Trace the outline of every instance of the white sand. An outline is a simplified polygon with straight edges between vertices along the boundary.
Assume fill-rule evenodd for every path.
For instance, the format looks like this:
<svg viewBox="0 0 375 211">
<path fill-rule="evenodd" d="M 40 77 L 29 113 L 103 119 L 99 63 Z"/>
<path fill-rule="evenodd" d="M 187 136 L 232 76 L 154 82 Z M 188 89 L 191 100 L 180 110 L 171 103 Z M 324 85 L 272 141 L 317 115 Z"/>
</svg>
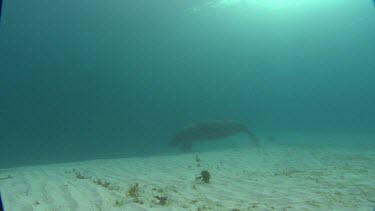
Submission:
<svg viewBox="0 0 375 211">
<path fill-rule="evenodd" d="M 256 148 L 246 145 L 242 147 L 207 151 L 211 143 L 201 144 L 198 154 L 200 162 L 195 161 L 196 153 L 169 155 L 150 157 L 109 160 L 98 160 L 74 163 L 25 167 L 0 170 L 0 184 L 6 211 L 37 210 L 51 211 L 56 210 L 106 210 L 155 210 L 159 211 L 206 210 L 218 210 L 228 211 L 233 209 L 244 210 L 325 210 L 372 211 L 375 206 L 375 142 L 350 146 L 312 145 L 287 143 L 276 139 L 274 143 L 263 143 L 263 149 Z M 209 184 L 194 181 L 202 169 L 211 172 L 211 179 Z M 139 183 L 139 195 L 137 199 L 128 195 L 129 186 Z M 166 205 L 159 205 L 155 195 L 168 197 Z M 110 182 L 108 186 L 98 184 L 98 180 Z M 358 135 L 350 137 L 344 136 L 348 139 L 359 139 Z M 340 136 L 330 136 L 331 139 L 344 138 Z M 232 145 L 241 144 L 234 141 Z"/>
</svg>

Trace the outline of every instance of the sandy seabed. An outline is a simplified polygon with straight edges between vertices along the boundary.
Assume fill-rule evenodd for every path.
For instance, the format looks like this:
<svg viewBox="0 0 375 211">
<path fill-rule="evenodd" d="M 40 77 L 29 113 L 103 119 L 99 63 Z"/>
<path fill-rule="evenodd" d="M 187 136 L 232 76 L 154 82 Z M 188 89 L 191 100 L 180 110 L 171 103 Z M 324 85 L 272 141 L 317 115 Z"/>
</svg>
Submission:
<svg viewBox="0 0 375 211">
<path fill-rule="evenodd" d="M 375 207 L 375 139 L 365 144 L 359 144 L 338 146 L 337 143 L 344 139 L 349 140 L 358 139 L 358 136 L 339 135 L 330 137 L 330 144 L 306 144 L 322 136 L 308 136 L 308 142 L 287 142 L 271 139 L 257 148 L 237 141 L 229 142 L 217 142 L 214 146 L 223 145 L 215 150 L 208 150 L 213 142 L 202 143 L 196 152 L 133 158 L 96 160 L 72 163 L 31 166 L 0 170 L 0 187 L 6 211 L 17 211 L 40 210 L 50 211 L 59 210 L 63 211 L 72 210 L 94 211 L 99 210 L 156 211 L 200 211 L 211 210 L 226 211 L 265 210 L 314 210 L 373 211 Z M 203 169 L 211 173 L 210 184 L 195 180 Z M 300 140 L 304 138 L 302 134 L 291 139 Z"/>
</svg>

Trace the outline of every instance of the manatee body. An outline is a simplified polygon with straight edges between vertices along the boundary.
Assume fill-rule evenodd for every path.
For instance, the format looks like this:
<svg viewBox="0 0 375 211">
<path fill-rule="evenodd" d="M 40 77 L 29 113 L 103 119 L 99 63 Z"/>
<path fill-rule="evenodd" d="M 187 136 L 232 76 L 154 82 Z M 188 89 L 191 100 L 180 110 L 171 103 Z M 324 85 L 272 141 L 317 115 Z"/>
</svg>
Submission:
<svg viewBox="0 0 375 211">
<path fill-rule="evenodd" d="M 211 121 L 206 121 L 198 122 L 190 126 L 183 129 L 176 134 L 172 139 L 169 144 L 172 146 L 181 145 L 181 149 L 185 151 L 191 150 L 192 144 L 193 142 L 214 140 L 231 136 L 240 133 L 247 133 L 252 140 L 257 146 L 257 140 L 253 133 L 243 124 L 235 121 L 223 120 L 213 120 Z"/>
</svg>

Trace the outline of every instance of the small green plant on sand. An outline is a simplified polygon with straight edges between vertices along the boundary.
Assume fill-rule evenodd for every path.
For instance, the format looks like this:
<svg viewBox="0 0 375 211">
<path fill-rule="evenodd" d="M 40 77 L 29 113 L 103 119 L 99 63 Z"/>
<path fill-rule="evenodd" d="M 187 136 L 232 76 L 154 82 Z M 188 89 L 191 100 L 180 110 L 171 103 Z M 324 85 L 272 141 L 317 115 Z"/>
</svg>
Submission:
<svg viewBox="0 0 375 211">
<path fill-rule="evenodd" d="M 96 184 L 108 189 L 109 189 L 111 184 L 109 184 L 111 183 L 105 180 L 97 179 L 98 180 L 93 180 L 94 184 L 95 182 Z"/>
<path fill-rule="evenodd" d="M 156 198 L 158 200 L 158 204 L 161 205 L 166 205 L 167 203 L 167 201 L 168 197 L 162 196 L 155 196 L 155 200 Z"/>
<path fill-rule="evenodd" d="M 116 200 L 114 204 L 115 207 L 122 207 L 124 205 L 124 201 L 122 200 Z"/>
<path fill-rule="evenodd" d="M 132 198 L 134 199 L 132 200 L 136 203 L 141 203 L 141 201 L 139 199 L 139 185 L 140 184 L 136 183 L 132 185 L 131 185 L 128 190 L 127 195 Z"/>
<path fill-rule="evenodd" d="M 207 171 L 201 171 L 201 175 L 196 178 L 196 181 L 200 180 L 204 182 L 205 183 L 209 183 L 210 177 L 210 173 Z"/>
<path fill-rule="evenodd" d="M 79 171 L 75 169 L 74 169 L 71 171 L 75 174 L 76 178 L 81 179 L 88 179 L 88 177 L 84 175 Z"/>
</svg>

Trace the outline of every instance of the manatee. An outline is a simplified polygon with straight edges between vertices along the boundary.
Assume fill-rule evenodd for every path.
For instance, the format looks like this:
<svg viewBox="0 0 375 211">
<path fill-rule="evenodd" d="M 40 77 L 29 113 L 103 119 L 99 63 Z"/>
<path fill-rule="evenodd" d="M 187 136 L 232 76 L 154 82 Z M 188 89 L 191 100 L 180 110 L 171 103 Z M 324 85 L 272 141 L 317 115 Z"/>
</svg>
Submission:
<svg viewBox="0 0 375 211">
<path fill-rule="evenodd" d="M 198 122 L 190 126 L 184 128 L 175 134 L 175 135 L 169 143 L 170 146 L 175 146 L 180 145 L 182 150 L 187 151 L 191 150 L 193 142 L 197 142 L 215 140 L 231 136 L 240 133 L 245 133 L 249 135 L 250 140 L 252 140 L 256 146 L 258 144 L 257 139 L 255 135 L 243 124 L 235 121 L 227 120 L 212 120 L 208 121 L 204 121 Z"/>
</svg>

